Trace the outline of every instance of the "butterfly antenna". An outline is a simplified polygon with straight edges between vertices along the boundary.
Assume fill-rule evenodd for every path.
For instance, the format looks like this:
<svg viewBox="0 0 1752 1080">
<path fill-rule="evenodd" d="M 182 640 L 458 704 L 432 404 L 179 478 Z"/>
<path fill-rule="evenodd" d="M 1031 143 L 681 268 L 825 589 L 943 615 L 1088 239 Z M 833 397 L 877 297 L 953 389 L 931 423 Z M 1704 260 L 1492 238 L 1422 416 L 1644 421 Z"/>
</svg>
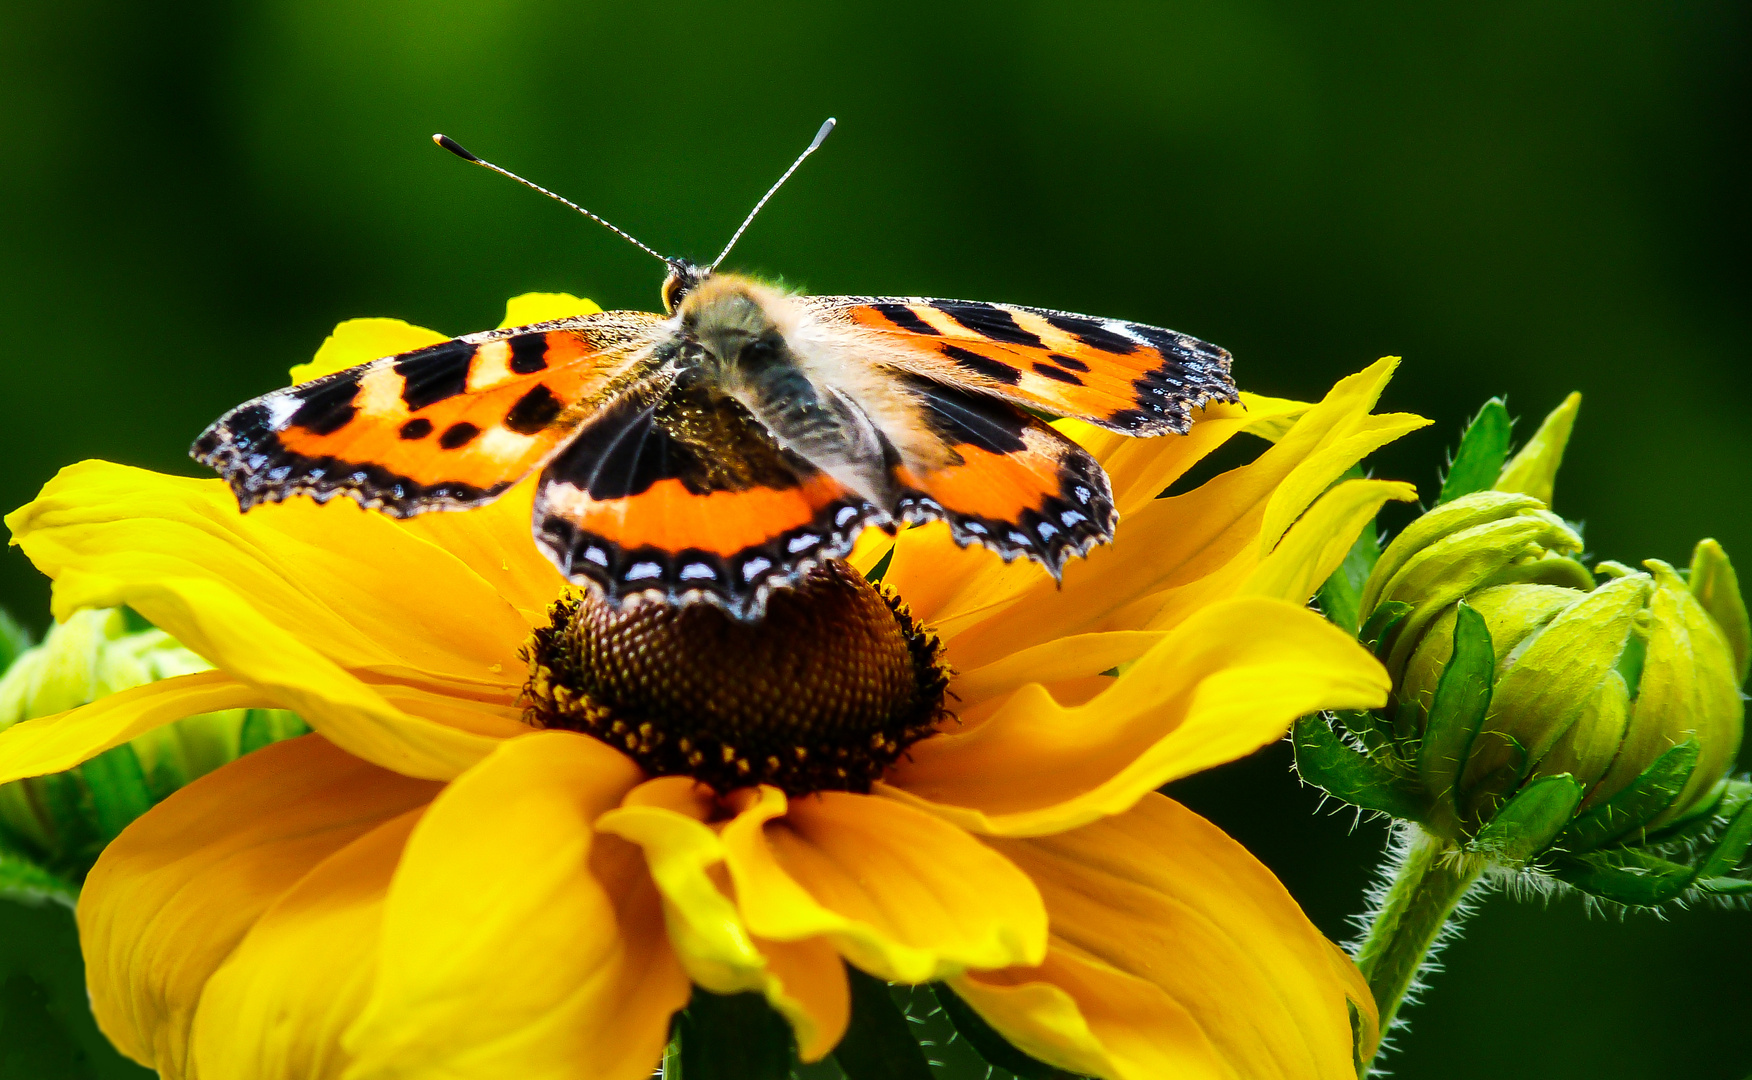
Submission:
<svg viewBox="0 0 1752 1080">
<path fill-rule="evenodd" d="M 709 266 L 708 270 L 715 270 L 734 246 L 752 221 L 772 196 L 790 177 L 803 162 L 817 149 L 836 126 L 836 119 L 830 117 L 822 125 L 809 145 L 757 203 L 740 225 L 724 248 Z"/>
<path fill-rule="evenodd" d="M 661 261 L 668 262 L 667 258 L 623 230 L 583 207 L 545 188 L 477 156 L 449 137 L 440 133 L 433 135 L 433 142 L 466 161 L 479 165 L 515 181 L 557 201 L 586 216 Z"/>
</svg>

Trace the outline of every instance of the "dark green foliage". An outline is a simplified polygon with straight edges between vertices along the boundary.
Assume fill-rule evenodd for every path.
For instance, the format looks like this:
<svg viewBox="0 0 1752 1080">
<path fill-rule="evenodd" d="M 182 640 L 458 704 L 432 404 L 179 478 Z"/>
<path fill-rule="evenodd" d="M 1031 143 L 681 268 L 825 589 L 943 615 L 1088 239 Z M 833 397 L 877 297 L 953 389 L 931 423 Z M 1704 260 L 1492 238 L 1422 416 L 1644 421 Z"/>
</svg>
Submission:
<svg viewBox="0 0 1752 1080">
<path fill-rule="evenodd" d="M 903 1012 L 895 1004 L 887 983 L 847 965 L 852 1001 L 852 1014 L 846 1034 L 834 1052 L 834 1058 L 850 1080 L 932 1080 L 931 1070 Z"/>
</svg>

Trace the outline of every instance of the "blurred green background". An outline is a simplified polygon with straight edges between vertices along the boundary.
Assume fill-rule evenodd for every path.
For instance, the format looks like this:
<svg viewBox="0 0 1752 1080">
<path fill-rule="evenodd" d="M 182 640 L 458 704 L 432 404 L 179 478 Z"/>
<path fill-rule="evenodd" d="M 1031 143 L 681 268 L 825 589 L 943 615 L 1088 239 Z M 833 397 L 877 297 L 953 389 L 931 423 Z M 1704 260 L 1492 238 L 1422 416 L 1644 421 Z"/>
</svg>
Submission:
<svg viewBox="0 0 1752 1080">
<path fill-rule="evenodd" d="M 1305 397 L 1385 353 L 1407 358 L 1386 404 L 1437 420 L 1376 459 L 1377 472 L 1415 480 L 1433 497 L 1436 468 L 1467 414 L 1496 392 L 1529 424 L 1574 387 L 1586 398 L 1557 503 L 1603 558 L 1686 560 L 1697 537 L 1711 535 L 1752 566 L 1752 243 L 1747 196 L 1752 140 L 1752 8 L 1743 3 L 1371 5 L 1219 0 L 1183 4 L 891 3 L 693 4 L 340 0 L 0 1 L 0 329 L 0 505 L 20 505 L 62 464 L 93 456 L 193 474 L 185 447 L 223 409 L 280 384 L 341 318 L 388 314 L 457 334 L 495 325 L 510 294 L 570 290 L 614 307 L 654 307 L 660 267 L 602 229 L 432 147 L 434 130 L 580 201 L 662 250 L 706 259 L 827 114 L 842 127 L 746 236 L 733 263 L 821 292 L 922 294 L 1022 302 L 1169 325 L 1229 346 L 1246 388 Z M 1469 926 L 1390 1062 L 1401 1077 L 1743 1078 L 1752 1068 L 1752 912 L 1696 911 L 1659 921 L 1588 916 L 1575 898 L 1518 904 L 1497 896 Z M 1258 851 L 1330 934 L 1344 939 L 1383 836 L 1380 825 L 1315 813 L 1281 746 L 1175 789 Z M 0 556 L 0 603 L 42 628 L 47 585 L 15 550 Z"/>
</svg>

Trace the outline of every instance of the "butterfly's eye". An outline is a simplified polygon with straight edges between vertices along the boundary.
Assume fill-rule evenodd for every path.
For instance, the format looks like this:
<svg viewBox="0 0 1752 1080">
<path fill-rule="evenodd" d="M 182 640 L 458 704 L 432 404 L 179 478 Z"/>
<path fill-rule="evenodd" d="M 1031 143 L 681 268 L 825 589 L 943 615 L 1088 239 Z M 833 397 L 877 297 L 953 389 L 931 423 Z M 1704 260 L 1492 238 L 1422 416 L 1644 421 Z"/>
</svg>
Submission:
<svg viewBox="0 0 1752 1080">
<path fill-rule="evenodd" d="M 670 260 L 670 270 L 662 286 L 662 298 L 667 313 L 672 314 L 678 309 L 683 299 L 698 286 L 703 279 L 704 273 L 696 266 L 683 260 Z"/>
</svg>

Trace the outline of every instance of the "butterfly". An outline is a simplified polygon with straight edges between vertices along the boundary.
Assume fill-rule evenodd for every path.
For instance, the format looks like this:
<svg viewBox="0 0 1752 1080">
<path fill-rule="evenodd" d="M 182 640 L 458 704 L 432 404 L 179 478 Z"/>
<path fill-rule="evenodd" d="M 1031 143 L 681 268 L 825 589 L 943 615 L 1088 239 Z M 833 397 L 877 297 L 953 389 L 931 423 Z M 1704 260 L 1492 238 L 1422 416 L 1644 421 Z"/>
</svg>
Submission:
<svg viewBox="0 0 1752 1080">
<path fill-rule="evenodd" d="M 1057 577 L 1066 560 L 1110 539 L 1117 519 L 1107 478 L 1095 459 L 1038 416 L 1072 417 L 1138 438 L 1187 432 L 1196 410 L 1213 401 L 1238 401 L 1227 351 L 1183 334 L 1137 323 L 1018 305 L 910 297 L 800 295 L 717 267 L 761 207 L 834 127 L 830 119 L 709 266 L 662 255 L 567 200 L 560 199 L 666 262 L 662 313 L 614 311 L 468 335 L 271 392 L 228 411 L 201 434 L 190 453 L 228 480 L 242 510 L 304 494 L 322 503 L 341 494 L 394 517 L 480 507 L 540 469 L 532 523 L 534 541 L 567 579 L 615 602 L 711 603 L 744 622 L 760 619 L 772 590 L 794 587 L 813 567 L 848 554 L 863 530 L 943 520 L 957 543 L 1036 561 Z M 560 198 L 436 136 L 458 155 Z"/>
</svg>

